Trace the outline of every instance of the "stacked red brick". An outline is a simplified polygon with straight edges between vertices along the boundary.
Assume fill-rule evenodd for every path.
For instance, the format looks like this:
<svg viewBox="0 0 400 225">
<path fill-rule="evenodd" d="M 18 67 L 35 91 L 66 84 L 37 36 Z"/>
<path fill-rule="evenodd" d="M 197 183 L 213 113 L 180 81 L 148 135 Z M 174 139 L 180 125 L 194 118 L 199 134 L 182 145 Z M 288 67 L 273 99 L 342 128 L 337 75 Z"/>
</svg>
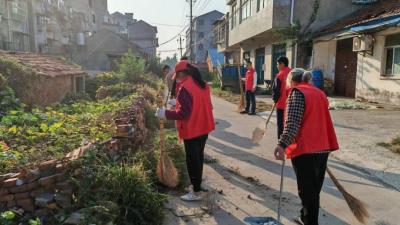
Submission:
<svg viewBox="0 0 400 225">
<path fill-rule="evenodd" d="M 33 212 L 35 211 L 38 216 L 48 213 L 50 209 L 70 207 L 72 199 L 73 187 L 67 180 L 66 173 L 66 168 L 69 162 L 77 159 L 83 155 L 90 145 L 88 145 L 70 152 L 63 160 L 52 160 L 43 162 L 35 169 L 24 171 L 19 173 L 2 175 L 0 177 L 0 206 L 3 208 L 7 208 L 20 207 L 26 211 Z"/>
</svg>

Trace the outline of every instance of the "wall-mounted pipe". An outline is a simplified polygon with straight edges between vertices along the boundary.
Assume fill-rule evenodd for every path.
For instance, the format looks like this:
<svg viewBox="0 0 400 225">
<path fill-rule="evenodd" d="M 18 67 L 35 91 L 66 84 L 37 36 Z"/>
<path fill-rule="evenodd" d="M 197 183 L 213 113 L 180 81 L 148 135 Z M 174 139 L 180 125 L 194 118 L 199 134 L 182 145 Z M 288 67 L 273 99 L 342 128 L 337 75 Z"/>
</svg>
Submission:
<svg viewBox="0 0 400 225">
<path fill-rule="evenodd" d="M 294 12 L 295 4 L 295 0 L 291 0 L 291 5 L 290 22 L 291 26 L 295 26 L 294 19 Z M 297 56 L 298 48 L 298 44 L 296 43 L 294 47 L 294 51 L 293 66 L 296 67 L 297 67 Z"/>
</svg>

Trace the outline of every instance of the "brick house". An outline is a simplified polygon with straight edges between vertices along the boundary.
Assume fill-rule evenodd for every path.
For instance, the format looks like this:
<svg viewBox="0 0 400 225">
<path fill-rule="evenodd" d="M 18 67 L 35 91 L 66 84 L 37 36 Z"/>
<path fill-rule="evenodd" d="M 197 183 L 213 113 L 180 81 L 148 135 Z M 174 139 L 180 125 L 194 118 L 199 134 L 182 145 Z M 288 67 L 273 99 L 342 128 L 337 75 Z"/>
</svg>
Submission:
<svg viewBox="0 0 400 225">
<path fill-rule="evenodd" d="M 68 93 L 72 93 L 85 92 L 85 79 L 86 73 L 78 66 L 66 63 L 65 61 L 58 57 L 38 54 L 33 53 L 0 51 L 0 73 L 4 74 L 7 78 L 9 85 L 14 89 L 17 96 L 23 102 L 29 106 L 46 106 L 62 100 Z M 13 65 L 7 64 L 7 62 L 13 62 Z M 20 69 L 14 69 L 10 67 L 17 67 Z M 14 74 L 16 70 L 19 74 Z"/>
</svg>

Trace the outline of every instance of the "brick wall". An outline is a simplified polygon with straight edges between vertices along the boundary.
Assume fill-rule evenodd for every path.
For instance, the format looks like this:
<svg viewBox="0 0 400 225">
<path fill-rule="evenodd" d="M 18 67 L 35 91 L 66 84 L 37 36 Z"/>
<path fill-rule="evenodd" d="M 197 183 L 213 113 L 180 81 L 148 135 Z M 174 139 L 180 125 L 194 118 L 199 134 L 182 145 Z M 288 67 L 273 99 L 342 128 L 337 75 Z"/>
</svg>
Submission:
<svg viewBox="0 0 400 225">
<path fill-rule="evenodd" d="M 71 206 L 72 202 L 72 197 L 75 191 L 75 187 L 69 181 L 70 174 L 66 174 L 72 169 L 69 162 L 77 160 L 91 150 L 92 144 L 87 144 L 69 153 L 61 159 L 57 160 L 51 160 L 42 162 L 33 168 L 22 168 L 19 172 L 0 175 L 0 211 L 5 209 L 20 208 L 27 212 L 32 212 L 35 216 L 42 217 L 50 214 L 52 210 L 62 209 Z M 133 99 L 131 106 L 124 110 L 115 118 L 116 130 L 115 137 L 103 144 L 107 145 L 107 153 L 111 156 L 119 156 L 125 154 L 124 150 L 127 145 L 132 146 L 139 146 L 144 143 L 149 132 L 145 125 L 145 108 L 149 101 L 148 97 L 139 96 Z M 79 178 L 79 168 L 73 171 L 73 176 Z"/>
</svg>

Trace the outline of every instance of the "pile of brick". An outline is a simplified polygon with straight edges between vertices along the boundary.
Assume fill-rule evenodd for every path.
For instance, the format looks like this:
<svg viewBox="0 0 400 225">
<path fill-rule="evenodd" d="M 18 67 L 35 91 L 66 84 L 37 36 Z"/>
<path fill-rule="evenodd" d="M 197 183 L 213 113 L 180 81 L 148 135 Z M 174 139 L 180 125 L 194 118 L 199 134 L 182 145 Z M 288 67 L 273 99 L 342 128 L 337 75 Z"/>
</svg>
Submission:
<svg viewBox="0 0 400 225">
<path fill-rule="evenodd" d="M 36 169 L 27 170 L 17 173 L 0 175 L 0 207 L 4 209 L 10 209 L 16 207 L 21 208 L 28 212 L 35 212 L 35 216 L 45 216 L 49 214 L 51 209 L 64 208 L 71 206 L 72 202 L 72 195 L 74 191 L 74 188 L 72 184 L 68 182 L 66 171 L 67 167 L 71 161 L 76 160 L 85 154 L 91 145 L 89 144 L 67 154 L 63 159 L 46 161 L 39 164 Z"/>
</svg>

